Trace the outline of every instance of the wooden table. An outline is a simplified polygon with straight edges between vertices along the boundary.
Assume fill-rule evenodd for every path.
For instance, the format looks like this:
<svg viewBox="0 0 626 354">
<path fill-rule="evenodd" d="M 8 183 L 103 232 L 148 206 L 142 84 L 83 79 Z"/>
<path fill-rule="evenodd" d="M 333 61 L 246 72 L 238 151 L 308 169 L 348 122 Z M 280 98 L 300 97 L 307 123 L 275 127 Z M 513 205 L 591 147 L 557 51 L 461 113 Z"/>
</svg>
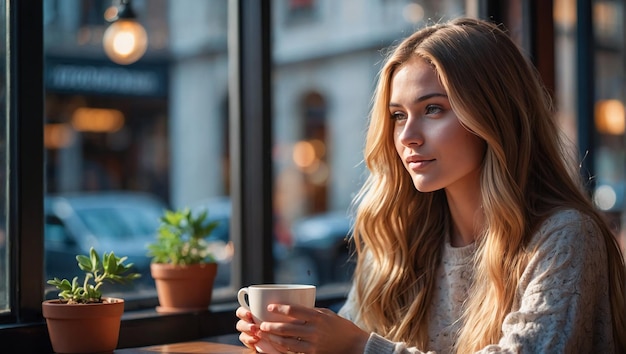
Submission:
<svg viewBox="0 0 626 354">
<path fill-rule="evenodd" d="M 136 348 L 116 349 L 114 353 L 127 354 L 167 353 L 172 354 L 202 353 L 223 354 L 251 354 L 256 353 L 255 351 L 242 346 L 204 341 L 193 341 L 170 344 L 159 345 Z"/>
</svg>

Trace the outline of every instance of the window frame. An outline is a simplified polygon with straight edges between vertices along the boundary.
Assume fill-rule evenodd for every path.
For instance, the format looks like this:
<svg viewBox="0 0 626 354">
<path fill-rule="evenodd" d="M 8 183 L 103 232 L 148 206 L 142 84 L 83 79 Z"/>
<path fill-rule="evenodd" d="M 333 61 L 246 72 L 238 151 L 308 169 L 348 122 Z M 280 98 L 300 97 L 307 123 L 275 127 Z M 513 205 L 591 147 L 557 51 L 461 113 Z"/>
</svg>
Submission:
<svg viewBox="0 0 626 354">
<path fill-rule="evenodd" d="M 10 74 L 8 94 L 9 114 L 8 120 L 9 130 L 9 143 L 8 200 L 7 219 L 11 276 L 10 289 L 11 318 L 19 323 L 37 321 L 41 320 L 41 303 L 43 295 L 43 271 L 37 272 L 37 268 L 43 270 L 43 205 L 44 187 L 43 110 L 43 7 L 42 0 L 27 3 L 17 0 L 7 0 L 9 23 L 9 46 L 10 54 L 7 59 L 10 67 Z"/>
</svg>

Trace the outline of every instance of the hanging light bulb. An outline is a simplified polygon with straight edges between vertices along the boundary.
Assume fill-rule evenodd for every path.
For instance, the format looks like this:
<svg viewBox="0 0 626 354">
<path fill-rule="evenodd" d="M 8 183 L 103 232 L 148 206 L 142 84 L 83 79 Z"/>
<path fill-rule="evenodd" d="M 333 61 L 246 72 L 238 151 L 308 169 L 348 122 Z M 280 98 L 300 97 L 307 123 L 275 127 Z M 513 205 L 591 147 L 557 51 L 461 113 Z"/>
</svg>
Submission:
<svg viewBox="0 0 626 354">
<path fill-rule="evenodd" d="M 148 43 L 146 31 L 140 23 L 136 21 L 136 17 L 129 0 L 122 0 L 118 8 L 114 9 L 114 13 L 110 14 L 108 9 L 105 16 L 111 24 L 104 33 L 103 40 L 103 45 L 105 52 L 110 59 L 118 64 L 127 65 L 133 63 L 141 58 L 146 51 Z"/>
</svg>

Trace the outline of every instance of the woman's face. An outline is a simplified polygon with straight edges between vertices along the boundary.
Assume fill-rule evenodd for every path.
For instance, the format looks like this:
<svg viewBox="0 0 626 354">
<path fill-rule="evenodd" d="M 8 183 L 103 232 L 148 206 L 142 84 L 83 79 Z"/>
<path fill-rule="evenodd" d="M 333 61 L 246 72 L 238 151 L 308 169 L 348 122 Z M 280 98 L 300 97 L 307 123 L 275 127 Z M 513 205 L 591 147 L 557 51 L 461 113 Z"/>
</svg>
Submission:
<svg viewBox="0 0 626 354">
<path fill-rule="evenodd" d="M 400 67 L 392 77 L 389 111 L 394 124 L 394 141 L 397 152 L 413 181 L 415 188 L 422 192 L 430 192 L 445 188 L 447 192 L 476 190 L 479 186 L 480 168 L 485 150 L 485 142 L 461 125 L 455 113 L 451 108 L 446 92 L 440 83 L 433 67 L 421 58 L 415 57 Z"/>
</svg>

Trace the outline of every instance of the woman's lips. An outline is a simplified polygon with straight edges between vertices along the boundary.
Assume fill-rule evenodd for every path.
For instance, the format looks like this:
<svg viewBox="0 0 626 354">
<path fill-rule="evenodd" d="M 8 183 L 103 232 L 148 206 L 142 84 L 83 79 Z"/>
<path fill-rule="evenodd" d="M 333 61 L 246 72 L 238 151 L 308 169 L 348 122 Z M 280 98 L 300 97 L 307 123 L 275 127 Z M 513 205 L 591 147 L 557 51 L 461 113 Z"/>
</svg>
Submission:
<svg viewBox="0 0 626 354">
<path fill-rule="evenodd" d="M 411 170 L 416 171 L 423 169 L 430 165 L 431 163 L 435 161 L 436 160 L 413 160 L 408 162 L 408 166 Z"/>
</svg>

